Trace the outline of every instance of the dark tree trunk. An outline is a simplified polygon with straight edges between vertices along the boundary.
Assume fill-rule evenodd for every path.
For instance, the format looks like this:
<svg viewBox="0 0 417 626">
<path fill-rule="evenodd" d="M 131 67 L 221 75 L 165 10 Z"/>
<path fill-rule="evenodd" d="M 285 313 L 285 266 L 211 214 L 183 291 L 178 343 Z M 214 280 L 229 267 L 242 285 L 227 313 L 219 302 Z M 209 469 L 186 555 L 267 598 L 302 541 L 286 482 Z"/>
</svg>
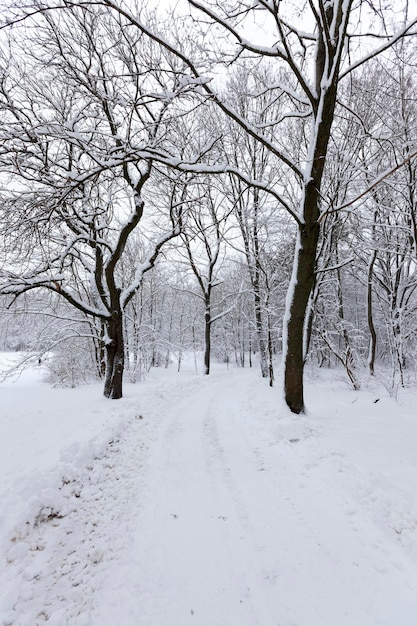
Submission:
<svg viewBox="0 0 417 626">
<path fill-rule="evenodd" d="M 254 196 L 254 230 L 253 234 L 254 256 L 254 266 L 252 282 L 254 294 L 255 312 L 255 319 L 260 355 L 261 374 L 263 378 L 268 378 L 267 348 L 264 333 L 264 327 L 262 311 L 261 291 L 260 274 L 261 272 L 258 227 L 259 199 L 259 193 L 255 189 Z M 248 262 L 250 262 L 250 253 L 247 254 Z"/>
<path fill-rule="evenodd" d="M 261 286 L 260 273 L 261 275 L 260 252 L 258 226 L 259 202 L 259 190 L 253 190 L 254 196 L 253 211 L 253 231 L 251 237 L 249 233 L 249 227 L 241 207 L 237 205 L 237 213 L 244 244 L 246 260 L 248 266 L 251 283 L 253 290 L 254 302 L 255 324 L 256 334 L 260 357 L 260 364 L 262 377 L 267 379 L 268 375 L 267 344 L 265 339 L 266 331 L 264 324 L 262 309 Z M 251 246 L 250 241 L 252 241 L 253 250 L 251 252 Z"/>
<path fill-rule="evenodd" d="M 297 414 L 304 412 L 303 376 L 305 355 L 304 350 L 304 329 L 308 302 L 314 283 L 314 276 L 316 260 L 316 255 L 319 233 L 319 226 L 316 219 L 313 223 L 300 229 L 297 236 L 297 243 L 294 261 L 293 275 L 288 296 L 287 306 L 285 335 L 286 339 L 285 354 L 285 367 L 284 384 L 286 401 L 291 411 Z M 311 199 L 306 192 L 306 202 L 311 202 L 316 204 L 315 212 L 317 212 L 317 197 L 314 192 Z"/>
<path fill-rule="evenodd" d="M 269 381 L 269 386 L 273 388 L 274 380 L 273 357 L 273 350 L 272 333 L 269 316 L 268 314 L 268 353 L 269 361 L 268 365 Z"/>
<path fill-rule="evenodd" d="M 105 378 L 106 358 L 105 349 L 103 340 L 104 334 L 104 325 L 100 321 L 100 330 L 94 338 L 94 346 L 95 360 L 97 368 L 97 372 L 100 379 Z"/>
<path fill-rule="evenodd" d="M 324 41 L 325 32 L 319 32 L 317 46 L 316 69 L 316 90 L 319 98 L 315 101 L 314 114 L 315 122 L 312 129 L 311 148 L 312 160 L 304 174 L 305 182 L 303 187 L 302 218 L 299 223 L 292 278 L 288 293 L 284 325 L 284 364 L 285 368 L 284 381 L 285 400 L 291 411 L 297 414 L 305 411 L 303 387 L 304 364 L 306 353 L 305 345 L 308 302 L 314 286 L 316 258 L 320 229 L 319 221 L 322 178 L 328 151 L 328 146 L 336 103 L 340 57 L 335 61 L 337 42 Z M 326 19 L 329 26 L 333 21 L 333 4 L 328 4 L 326 10 Z M 330 84 L 323 89 L 323 79 L 331 67 L 332 78 Z M 336 21 L 340 23 L 342 13 L 338 13 Z M 346 32 L 341 33 L 343 39 Z"/>
<path fill-rule="evenodd" d="M 255 308 L 255 318 L 256 334 L 257 334 L 260 357 L 261 374 L 263 378 L 268 378 L 267 348 L 264 336 L 264 325 L 262 317 L 262 307 L 259 282 L 258 277 L 253 281 L 253 285 Z M 260 271 L 256 268 L 256 274 Z"/>
<path fill-rule="evenodd" d="M 210 296 L 208 296 L 208 300 L 206 297 L 205 320 L 205 338 L 204 361 L 204 371 L 205 375 L 209 375 L 210 371 L 211 349 L 211 317 Z"/>
<path fill-rule="evenodd" d="M 124 351 L 123 320 L 121 309 L 112 312 L 112 317 L 108 323 L 107 328 L 107 337 L 105 346 L 106 354 L 106 369 L 104 389 L 104 396 L 113 399 L 120 399 L 123 394 Z"/>
<path fill-rule="evenodd" d="M 336 270 L 337 282 L 337 288 L 338 310 L 339 317 L 341 324 L 341 332 L 343 340 L 343 344 L 340 351 L 341 353 L 343 365 L 355 391 L 360 389 L 360 382 L 356 375 L 356 364 L 353 350 L 351 344 L 351 339 L 345 324 L 345 317 L 344 312 L 345 308 L 344 303 L 342 281 L 340 267 Z M 336 262 L 339 263 L 338 251 L 336 247 Z"/>
</svg>

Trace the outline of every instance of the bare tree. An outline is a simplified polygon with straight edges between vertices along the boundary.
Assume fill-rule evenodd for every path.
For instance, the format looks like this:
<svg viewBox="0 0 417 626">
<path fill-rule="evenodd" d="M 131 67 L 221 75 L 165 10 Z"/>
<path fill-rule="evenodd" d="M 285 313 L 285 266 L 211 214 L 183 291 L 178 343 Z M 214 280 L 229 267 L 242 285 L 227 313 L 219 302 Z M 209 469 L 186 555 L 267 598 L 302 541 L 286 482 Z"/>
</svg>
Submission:
<svg viewBox="0 0 417 626">
<path fill-rule="evenodd" d="M 144 184 L 152 184 L 153 155 L 158 153 L 161 138 L 166 135 L 169 124 L 168 112 L 188 89 L 178 82 L 178 69 L 164 50 L 143 39 L 139 31 L 125 30 L 117 15 L 103 8 L 92 11 L 74 7 L 63 13 L 46 12 L 36 16 L 36 35 L 32 28 L 13 29 L 3 50 L 0 93 L 1 135 L 0 161 L 3 173 L 1 232 L 4 244 L 0 293 L 19 296 L 35 289 L 51 291 L 84 314 L 99 320 L 102 326 L 106 365 L 104 393 L 109 398 L 121 398 L 124 360 L 123 312 L 138 288 L 145 273 L 152 268 L 163 244 L 180 232 L 167 200 L 164 225 L 155 232 L 144 259 L 136 260 L 134 271 L 128 276 L 118 271 L 128 241 L 144 216 Z"/>
<path fill-rule="evenodd" d="M 379 355 L 392 361 L 392 376 L 398 375 L 400 384 L 404 386 L 404 371 L 413 340 L 413 320 L 415 309 L 416 184 L 416 163 L 409 158 L 416 143 L 416 100 L 414 95 L 413 72 L 406 44 L 402 42 L 399 46 L 395 46 L 389 64 L 378 61 L 369 67 L 367 76 L 363 76 L 356 87 L 356 117 L 361 109 L 362 149 L 358 159 L 362 164 L 362 181 L 356 182 L 366 189 L 377 176 L 378 172 L 391 172 L 363 201 L 363 207 L 357 211 L 360 227 L 354 236 L 355 263 L 363 272 L 367 290 L 367 318 L 370 337 L 369 363 L 370 373 L 374 374 L 378 337 L 380 346 Z"/>
<path fill-rule="evenodd" d="M 197 282 L 198 288 L 197 294 L 202 301 L 204 309 L 204 372 L 207 376 L 210 372 L 211 358 L 211 337 L 213 324 L 231 310 L 225 305 L 232 294 L 235 298 L 237 293 L 225 295 L 221 302 L 214 305 L 213 298 L 215 288 L 221 284 L 220 272 L 224 257 L 225 231 L 227 227 L 228 207 L 224 194 L 213 186 L 200 179 L 192 183 L 186 183 L 182 193 L 183 202 L 187 199 L 188 208 L 186 218 L 182 224 L 181 238 L 183 242 L 186 256 L 192 272 Z"/>
<path fill-rule="evenodd" d="M 322 186 L 340 81 L 370 59 L 382 53 L 403 37 L 415 32 L 416 18 L 404 23 L 405 10 L 401 17 L 401 24 L 391 28 L 388 18 L 392 15 L 387 8 L 380 13 L 376 11 L 366 19 L 366 12 L 373 11 L 364 0 L 354 5 L 351 0 L 308 1 L 299 9 L 293 9 L 290 2 L 274 0 L 251 3 L 241 0 L 232 6 L 218 2 L 204 4 L 196 0 L 189 0 L 196 17 L 204 15 L 198 27 L 209 34 L 207 24 L 215 24 L 224 32 L 224 39 L 216 32 L 216 39 L 208 35 L 207 59 L 202 61 L 200 45 L 196 56 L 188 49 L 179 48 L 174 39 L 169 40 L 141 18 L 114 0 L 103 0 L 103 4 L 115 10 L 140 31 L 182 60 L 189 74 L 189 81 L 198 84 L 198 93 L 211 99 L 223 113 L 269 150 L 285 169 L 285 181 L 251 181 L 255 187 L 267 189 L 292 216 L 297 226 L 297 237 L 292 278 L 287 296 L 287 310 L 284 322 L 285 397 L 288 405 L 295 414 L 304 411 L 303 381 L 306 313 L 314 279 L 322 212 L 329 209 L 322 195 Z M 207 60 L 215 58 L 221 65 L 238 63 L 240 59 L 252 59 L 253 64 L 276 62 L 283 68 L 282 80 L 264 87 L 272 102 L 279 98 L 286 102 L 287 112 L 281 121 L 286 124 L 288 119 L 301 120 L 306 139 L 307 150 L 302 159 L 296 161 L 285 145 L 285 135 L 276 130 L 272 139 L 265 133 L 262 122 L 254 116 L 242 117 L 226 99 L 221 97 L 207 75 L 210 71 Z M 258 24 L 257 15 L 262 15 L 264 25 L 261 45 L 245 37 L 247 23 Z M 375 36 L 379 45 L 363 53 L 359 44 L 365 36 L 367 43 Z M 309 33 L 295 25 L 303 18 L 313 25 Z M 296 204 L 286 190 L 289 185 L 293 191 L 296 182 L 298 189 Z M 235 168 L 223 166 L 223 171 L 232 171 L 243 179 L 248 180 L 246 175 Z M 368 26 L 371 16 L 376 25 L 371 31 Z M 349 32 L 349 23 L 355 24 L 355 32 Z M 265 46 L 265 32 L 271 44 Z"/>
<path fill-rule="evenodd" d="M 242 241 L 240 247 L 246 260 L 253 296 L 254 323 L 262 377 L 269 378 L 272 386 L 273 370 L 269 340 L 271 333 L 268 323 L 270 294 L 267 288 L 269 275 L 271 268 L 267 266 L 268 261 L 267 246 L 280 241 L 284 220 L 288 221 L 285 210 L 276 211 L 276 204 L 265 191 L 252 186 L 245 181 L 231 174 L 228 182 L 230 201 L 234 207 L 234 211 Z M 252 110 L 256 110 L 259 122 L 263 124 L 264 132 L 272 139 L 274 134 L 277 120 L 284 112 L 281 101 L 271 102 L 266 87 L 271 79 L 271 67 L 268 72 L 247 67 L 245 63 L 229 80 L 226 89 L 228 99 L 242 118 L 247 118 Z M 228 127 L 222 143 L 227 160 L 245 174 L 249 180 L 277 179 L 283 174 L 269 150 L 229 119 Z M 252 93 L 259 93 L 258 97 L 254 100 Z M 234 248 L 239 244 L 233 242 Z"/>
<path fill-rule="evenodd" d="M 154 160 L 188 172 L 230 173 L 255 188 L 271 195 L 280 211 L 284 209 L 293 218 L 297 233 L 292 277 L 287 294 L 283 333 L 283 355 L 285 366 L 285 394 L 288 407 L 295 413 L 304 412 L 303 375 L 306 352 L 306 330 L 310 298 L 315 282 L 317 251 L 322 225 L 326 216 L 343 208 L 331 204 L 323 186 L 329 154 L 329 149 L 341 81 L 375 57 L 382 54 L 403 38 L 416 32 L 416 17 L 408 18 L 406 0 L 398 23 L 394 24 L 395 13 L 383 5 L 378 11 L 367 0 L 309 0 L 298 7 L 288 0 L 239 0 L 232 4 L 215 0 L 206 3 L 190 0 L 189 37 L 179 37 L 174 23 L 169 32 L 117 0 L 103 0 L 93 3 L 82 3 L 86 7 L 106 6 L 119 16 L 121 23 L 135 28 L 123 29 L 153 42 L 181 65 L 181 85 L 190 95 L 189 107 L 209 102 L 267 151 L 281 173 L 278 179 L 263 172 L 259 181 L 233 162 L 220 162 L 210 150 L 216 139 L 197 155 L 186 155 L 172 142 L 168 151 L 147 150 Z M 251 68 L 262 66 L 274 69 L 263 89 L 248 94 L 254 103 L 260 98 L 268 108 L 280 99 L 280 114 L 266 124 L 259 108 L 251 105 L 243 116 L 219 86 L 224 68 L 241 63 Z M 32 9 L 29 2 L 26 12 L 49 12 L 53 9 L 67 10 L 68 5 L 37 2 Z M 294 154 L 291 131 L 301 137 L 300 149 Z M 164 88 L 164 102 L 170 101 L 175 89 Z M 300 21 L 311 25 L 309 32 L 296 26 Z M 246 37 L 250 26 L 255 35 L 253 41 Z M 129 161 L 129 156 L 124 150 L 123 161 Z M 135 159 L 140 156 L 136 146 Z"/>
</svg>

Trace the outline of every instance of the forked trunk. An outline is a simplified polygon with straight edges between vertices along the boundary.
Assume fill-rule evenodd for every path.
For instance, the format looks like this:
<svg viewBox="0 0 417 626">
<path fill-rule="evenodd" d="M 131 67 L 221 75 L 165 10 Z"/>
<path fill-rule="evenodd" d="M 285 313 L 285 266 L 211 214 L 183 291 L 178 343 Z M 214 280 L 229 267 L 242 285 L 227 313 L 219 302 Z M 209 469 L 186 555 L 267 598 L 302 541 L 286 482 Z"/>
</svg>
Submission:
<svg viewBox="0 0 417 626">
<path fill-rule="evenodd" d="M 108 323 L 106 343 L 105 347 L 106 351 L 106 369 L 104 389 L 104 396 L 111 399 L 120 399 L 123 394 L 124 351 L 123 323 L 121 311 L 114 311 L 112 318 Z"/>
</svg>

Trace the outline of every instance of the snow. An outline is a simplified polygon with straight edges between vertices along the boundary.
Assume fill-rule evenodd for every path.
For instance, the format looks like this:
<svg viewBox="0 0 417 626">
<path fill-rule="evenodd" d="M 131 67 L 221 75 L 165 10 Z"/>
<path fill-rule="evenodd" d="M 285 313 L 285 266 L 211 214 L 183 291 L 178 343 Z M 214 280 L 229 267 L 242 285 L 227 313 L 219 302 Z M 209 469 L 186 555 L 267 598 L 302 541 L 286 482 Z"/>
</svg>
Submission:
<svg viewBox="0 0 417 626">
<path fill-rule="evenodd" d="M 350 391 L 339 372 L 311 372 L 306 386 L 307 416 L 292 416 L 282 407 L 279 387 L 271 389 L 256 369 L 233 369 L 217 365 L 210 376 L 164 369 L 152 370 L 140 384 L 127 386 L 123 400 L 104 400 L 100 385 L 55 390 L 42 381 L 42 365 L 26 372 L 17 380 L 0 383 L 0 470 L 2 474 L 0 524 L 0 625 L 5 626 L 162 626 L 413 626 L 417 623 L 417 421 L 415 417 L 416 392 L 402 392 L 397 403 L 377 382 L 364 381 L 363 391 Z"/>
</svg>

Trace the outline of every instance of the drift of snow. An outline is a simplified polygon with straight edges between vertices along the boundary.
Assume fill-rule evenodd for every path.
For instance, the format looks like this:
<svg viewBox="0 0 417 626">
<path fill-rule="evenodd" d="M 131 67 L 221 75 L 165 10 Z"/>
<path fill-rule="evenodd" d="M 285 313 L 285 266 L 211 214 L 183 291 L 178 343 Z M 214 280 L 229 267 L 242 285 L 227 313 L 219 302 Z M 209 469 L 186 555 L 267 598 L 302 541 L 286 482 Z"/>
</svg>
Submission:
<svg viewBox="0 0 417 626">
<path fill-rule="evenodd" d="M 0 623 L 4 626 L 195 626 L 409 626 L 417 625 L 417 421 L 415 417 L 416 393 L 403 393 L 398 404 L 378 387 L 359 392 L 350 391 L 341 379 L 322 373 L 307 383 L 308 416 L 293 417 L 280 407 L 280 390 L 269 388 L 257 371 L 217 367 L 210 377 L 159 369 L 151 372 L 141 384 L 127 386 L 125 398 L 116 402 L 103 399 L 98 384 L 71 390 L 50 388 L 41 379 L 41 368 L 35 368 L 14 382 L 8 380 L 0 385 L 0 469 L 2 473 L 0 527 Z"/>
</svg>

